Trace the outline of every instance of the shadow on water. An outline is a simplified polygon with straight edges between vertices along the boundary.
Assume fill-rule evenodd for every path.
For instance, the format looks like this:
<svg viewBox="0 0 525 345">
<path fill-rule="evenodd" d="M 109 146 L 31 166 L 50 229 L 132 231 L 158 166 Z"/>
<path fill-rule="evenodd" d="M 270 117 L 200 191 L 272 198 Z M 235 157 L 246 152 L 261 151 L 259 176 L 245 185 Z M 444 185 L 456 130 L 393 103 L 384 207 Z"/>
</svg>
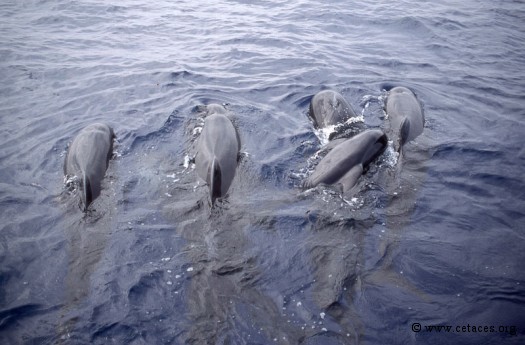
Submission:
<svg viewBox="0 0 525 345">
<path fill-rule="evenodd" d="M 46 196 L 33 204 L 33 210 L 41 212 L 42 216 L 18 222 L 13 216 L 14 233 L 10 234 L 9 225 L 3 229 L 3 234 L 11 236 L 12 240 L 5 247 L 9 256 L 0 274 L 4 283 L 20 288 L 9 291 L 12 301 L 9 309 L 0 310 L 0 338 L 11 344 L 28 343 L 24 340 L 32 339 L 30 343 L 49 343 L 56 344 L 69 343 L 85 337 L 71 338 L 83 322 L 93 288 L 92 277 L 98 266 L 105 250 L 113 225 L 113 195 L 114 190 L 111 186 L 112 176 L 108 176 L 103 184 L 103 194 L 92 204 L 88 213 L 84 214 L 79 208 L 78 194 L 64 192 L 54 195 L 46 191 Z M 17 272 L 11 262 L 24 262 L 25 272 Z M 28 235 L 33 238 L 32 244 L 29 248 L 23 239 Z M 41 323 L 50 327 L 46 331 L 42 331 Z M 34 301 L 29 304 L 24 301 Z"/>
<path fill-rule="evenodd" d="M 257 342 L 266 342 L 273 338 L 286 339 L 292 343 L 297 343 L 300 336 L 294 328 L 287 324 L 278 307 L 272 299 L 259 289 L 260 273 L 261 268 L 258 264 L 258 259 L 250 250 L 250 244 L 244 232 L 249 225 L 246 219 L 234 214 L 226 214 L 222 216 L 212 215 L 205 224 L 198 222 L 180 229 L 184 232 L 199 233 L 200 239 L 192 238 L 188 258 L 192 264 L 193 272 L 186 293 L 189 316 L 193 322 L 182 338 L 186 343 L 214 343 L 221 344 L 236 343 L 250 339 Z"/>
<path fill-rule="evenodd" d="M 59 323 L 57 327 L 57 343 L 69 343 L 83 338 L 75 335 L 70 339 L 77 327 L 76 323 L 85 318 L 85 307 L 88 303 L 93 290 L 93 274 L 96 270 L 103 256 L 116 223 L 115 190 L 118 181 L 115 177 L 114 170 L 118 163 L 113 159 L 110 163 L 104 180 L 102 184 L 102 193 L 90 206 L 87 212 L 83 213 L 77 206 L 78 193 L 74 193 L 65 199 L 67 215 L 61 221 L 60 226 L 63 230 L 66 241 L 67 269 L 64 281 L 63 299 L 64 303 L 60 309 Z"/>
<path fill-rule="evenodd" d="M 184 250 L 188 262 L 186 271 L 192 273 L 185 289 L 186 305 L 191 323 L 180 339 L 186 343 L 262 343 L 275 342 L 283 344 L 316 343 L 311 341 L 320 337 L 325 339 L 340 337 L 340 326 L 355 337 L 354 322 L 339 304 L 339 297 L 351 278 L 346 272 L 356 266 L 353 253 L 346 250 L 338 250 L 332 233 L 312 234 L 301 240 L 308 231 L 307 218 L 290 215 L 277 209 L 255 214 L 237 209 L 247 206 L 231 202 L 220 205 L 209 214 L 205 207 L 178 214 L 180 225 L 176 231 L 188 242 Z M 332 326 L 339 325 L 338 330 L 328 332 L 323 325 L 323 321 Z M 291 233 L 283 233 L 283 224 L 294 229 Z M 325 320 L 325 308 L 328 315 Z"/>
</svg>

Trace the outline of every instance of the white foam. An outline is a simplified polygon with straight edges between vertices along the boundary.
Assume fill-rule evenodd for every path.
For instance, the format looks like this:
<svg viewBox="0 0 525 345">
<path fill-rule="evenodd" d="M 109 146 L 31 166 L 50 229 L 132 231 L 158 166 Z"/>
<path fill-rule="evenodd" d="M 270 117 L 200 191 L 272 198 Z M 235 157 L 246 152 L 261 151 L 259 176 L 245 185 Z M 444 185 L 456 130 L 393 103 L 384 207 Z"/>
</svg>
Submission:
<svg viewBox="0 0 525 345">
<path fill-rule="evenodd" d="M 186 170 L 189 166 L 190 158 L 188 154 L 187 153 L 184 157 L 184 160 L 183 165 Z"/>
<path fill-rule="evenodd" d="M 387 166 L 392 167 L 396 166 L 398 161 L 399 155 L 399 153 L 395 151 L 393 145 L 393 141 L 388 141 L 388 144 L 386 149 L 383 155 L 384 159 L 384 162 Z"/>
<path fill-rule="evenodd" d="M 204 127 L 195 127 L 193 130 L 192 134 L 195 136 L 196 135 L 201 133 L 202 132 L 202 128 Z"/>
<path fill-rule="evenodd" d="M 349 200 L 345 199 L 342 195 L 341 198 L 347 205 L 358 208 L 362 207 L 364 205 L 364 201 L 365 200 L 354 197 L 353 197 Z"/>
<path fill-rule="evenodd" d="M 357 123 L 364 123 L 364 115 L 362 114 L 363 115 L 352 117 L 351 117 L 346 121 L 342 124 L 337 125 L 336 127 L 340 127 L 345 125 Z"/>
<path fill-rule="evenodd" d="M 64 179 L 65 181 L 63 182 L 67 185 L 74 184 L 78 184 L 80 182 L 80 178 L 74 175 L 72 176 L 65 176 Z"/>
<path fill-rule="evenodd" d="M 333 125 L 322 128 L 320 128 L 314 131 L 314 132 L 319 139 L 321 143 L 322 147 L 328 144 L 329 143 L 329 139 L 331 134 L 336 131 L 336 125 Z"/>
<path fill-rule="evenodd" d="M 336 133 L 339 129 L 352 124 L 359 123 L 365 123 L 363 112 L 360 116 L 349 117 L 345 122 L 334 125 L 332 125 L 314 130 L 314 132 L 320 141 L 322 146 L 324 146 L 328 144 L 330 140 L 329 139 L 332 133 Z"/>
</svg>

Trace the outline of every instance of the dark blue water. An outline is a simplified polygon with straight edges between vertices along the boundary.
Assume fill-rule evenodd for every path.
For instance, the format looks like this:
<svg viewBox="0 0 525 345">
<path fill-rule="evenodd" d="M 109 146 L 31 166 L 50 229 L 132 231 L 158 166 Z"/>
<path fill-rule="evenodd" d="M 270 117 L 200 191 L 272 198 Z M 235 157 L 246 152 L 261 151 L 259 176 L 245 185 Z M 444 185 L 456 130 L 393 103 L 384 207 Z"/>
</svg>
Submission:
<svg viewBox="0 0 525 345">
<path fill-rule="evenodd" d="M 288 1 L 121 1 L 112 6 L 107 1 L 4 1 L 0 5 L 0 344 L 521 344 L 525 342 L 525 153 L 523 136 L 525 132 L 525 4 L 520 1 L 399 1 L 393 2 L 292 0 Z M 309 99 L 326 87 L 341 92 L 370 128 L 385 128 L 387 122 L 382 109 L 386 90 L 399 84 L 415 91 L 425 108 L 426 126 L 422 135 L 405 147 L 404 158 L 393 165 L 388 151 L 359 182 L 357 194 L 343 197 L 331 189 L 301 190 L 301 182 L 315 163 L 314 156 L 323 145 L 307 116 Z M 211 211 L 206 188 L 189 162 L 202 120 L 197 106 L 214 102 L 226 103 L 240 132 L 243 155 L 228 198 Z M 81 128 L 98 120 L 112 125 L 118 138 L 101 195 L 85 216 L 78 207 L 78 197 L 64 191 L 62 166 L 67 145 Z M 427 329 L 435 325 L 453 326 L 450 332 Z"/>
</svg>

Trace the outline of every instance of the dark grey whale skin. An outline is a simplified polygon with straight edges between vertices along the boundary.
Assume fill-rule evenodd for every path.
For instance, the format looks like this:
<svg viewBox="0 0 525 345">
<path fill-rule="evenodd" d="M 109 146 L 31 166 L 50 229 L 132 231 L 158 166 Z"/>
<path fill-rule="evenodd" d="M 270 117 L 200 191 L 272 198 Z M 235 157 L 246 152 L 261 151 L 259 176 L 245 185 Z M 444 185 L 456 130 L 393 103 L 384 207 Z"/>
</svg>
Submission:
<svg viewBox="0 0 525 345">
<path fill-rule="evenodd" d="M 394 143 L 394 149 L 399 153 L 405 144 L 420 135 L 423 131 L 425 121 L 423 111 L 420 103 L 413 92 L 407 88 L 399 86 L 391 89 L 388 95 L 385 109 L 390 122 L 391 131 L 390 135 Z"/>
<path fill-rule="evenodd" d="M 387 137 L 381 130 L 375 129 L 367 130 L 349 139 L 343 141 L 337 145 L 319 162 L 314 171 L 304 184 L 304 188 L 312 188 L 320 184 L 331 185 L 341 185 L 343 193 L 347 192 L 356 184 L 358 179 L 363 173 L 369 164 L 382 154 L 386 148 L 388 143 Z"/>
<path fill-rule="evenodd" d="M 350 118 L 356 116 L 355 112 L 342 95 L 335 91 L 329 90 L 323 90 L 313 96 L 310 103 L 309 114 L 310 117 L 313 121 L 316 128 L 322 128 L 333 125 L 341 124 Z"/>
<path fill-rule="evenodd" d="M 236 171 L 240 146 L 240 141 L 238 133 L 235 127 L 227 115 L 227 111 L 223 106 L 216 104 L 211 104 L 207 106 L 207 114 L 202 131 L 198 140 L 197 151 L 195 159 L 196 169 L 199 177 L 208 184 L 212 205 L 214 205 L 216 199 L 224 197 L 227 193 L 230 187 Z"/>
<path fill-rule="evenodd" d="M 90 204 L 100 195 L 101 189 L 101 184 L 108 166 L 113 150 L 113 140 L 115 136 L 112 128 L 105 124 L 100 123 L 96 123 L 88 126 L 81 130 L 71 143 L 67 152 L 64 163 L 64 174 L 69 177 L 76 176 L 81 179 L 80 187 L 81 205 L 84 212 L 86 212 Z"/>
</svg>

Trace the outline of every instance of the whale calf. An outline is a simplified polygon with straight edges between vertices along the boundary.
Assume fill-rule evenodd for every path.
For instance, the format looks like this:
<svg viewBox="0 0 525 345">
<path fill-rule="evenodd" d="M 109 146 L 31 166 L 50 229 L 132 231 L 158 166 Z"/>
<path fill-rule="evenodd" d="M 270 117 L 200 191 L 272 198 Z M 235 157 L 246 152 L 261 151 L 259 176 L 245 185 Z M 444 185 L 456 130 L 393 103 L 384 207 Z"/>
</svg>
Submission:
<svg viewBox="0 0 525 345">
<path fill-rule="evenodd" d="M 330 90 L 325 90 L 319 92 L 313 96 L 310 103 L 309 114 L 317 128 L 323 128 L 329 126 L 343 123 L 350 118 L 356 116 L 356 115 L 353 109 L 347 102 L 342 95 L 337 92 Z"/>
<path fill-rule="evenodd" d="M 216 199 L 224 197 L 228 191 L 234 177 L 237 165 L 240 148 L 240 140 L 236 129 L 231 121 L 226 114 L 226 110 L 223 106 L 215 104 L 207 105 L 207 114 L 202 131 L 198 140 L 197 153 L 195 157 L 195 161 L 197 172 L 200 178 L 208 184 L 212 205 L 213 205 Z"/>
<path fill-rule="evenodd" d="M 424 125 L 424 115 L 420 104 L 413 92 L 405 87 L 394 87 L 388 94 L 386 105 L 386 112 L 390 120 L 393 141 L 395 150 L 399 152 L 404 144 L 414 139 L 422 133 Z"/>
<path fill-rule="evenodd" d="M 76 176 L 81 179 L 80 185 L 81 205 L 85 213 L 90 204 L 100 195 L 101 187 L 101 182 L 104 177 L 110 159 L 112 155 L 114 134 L 112 128 L 105 124 L 99 123 L 95 123 L 86 127 L 79 132 L 70 145 L 65 158 L 64 167 L 64 173 L 67 177 Z"/>
<path fill-rule="evenodd" d="M 351 189 L 357 182 L 358 178 L 362 175 L 369 164 L 383 153 L 387 146 L 388 140 L 386 135 L 380 130 L 374 129 L 372 130 L 367 130 L 349 139 L 343 141 L 337 145 L 320 161 L 311 175 L 305 182 L 304 187 L 308 188 L 312 188 L 320 184 L 333 185 L 341 185 L 343 193 Z"/>
</svg>

